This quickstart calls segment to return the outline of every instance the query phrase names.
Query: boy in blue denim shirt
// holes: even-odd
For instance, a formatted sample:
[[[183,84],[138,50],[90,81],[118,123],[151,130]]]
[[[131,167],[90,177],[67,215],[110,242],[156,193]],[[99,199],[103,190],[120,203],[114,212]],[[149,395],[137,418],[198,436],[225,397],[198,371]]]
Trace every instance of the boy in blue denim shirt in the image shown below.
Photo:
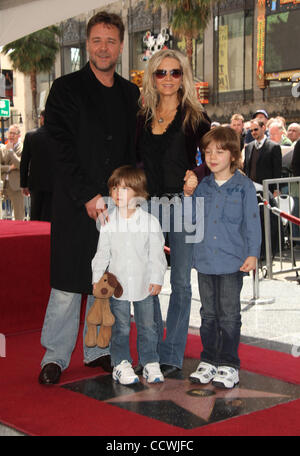
[[[211,381],[213,385],[225,388],[231,388],[238,384],[240,363],[238,352],[241,325],[240,302],[240,294],[243,283],[243,275],[256,268],[256,259],[260,256],[261,233],[260,219],[255,188],[252,181],[237,169],[241,156],[238,137],[235,131],[229,127],[218,127],[209,131],[202,139],[202,149],[205,153],[205,161],[212,174],[203,179],[199,185],[196,176],[191,172],[185,177],[184,196],[204,197],[204,236],[202,241],[195,244],[193,254],[193,265],[198,272],[198,279],[201,302],[201,323],[200,332],[203,348],[197,370],[190,375],[190,381],[205,384]]]

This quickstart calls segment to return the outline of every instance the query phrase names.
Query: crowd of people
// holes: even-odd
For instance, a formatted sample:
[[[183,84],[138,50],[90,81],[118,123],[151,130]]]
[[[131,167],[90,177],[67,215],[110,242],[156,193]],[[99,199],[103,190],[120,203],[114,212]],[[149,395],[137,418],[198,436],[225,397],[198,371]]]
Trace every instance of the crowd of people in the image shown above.
[[[241,169],[245,160],[245,153],[248,145],[259,137],[263,138],[264,136],[276,144],[284,147],[280,149],[283,160],[282,163],[282,168],[275,173],[274,178],[287,177],[287,174],[291,176],[299,176],[299,167],[297,165],[299,158],[297,159],[299,144],[298,145],[295,154],[293,154],[298,141],[300,140],[300,123],[294,122],[290,123],[288,126],[285,118],[281,116],[271,117],[270,119],[267,112],[262,109],[258,109],[253,115],[252,119],[246,121],[243,115],[239,113],[236,113],[231,116],[229,123],[224,124],[214,121],[211,123],[212,128],[216,126],[229,126],[235,130],[238,133],[240,140],[242,154]],[[257,133],[252,131],[251,127],[255,121],[262,123],[257,125],[264,130]],[[284,155],[289,152],[293,152],[288,156],[288,160],[284,160]],[[294,155],[294,162],[292,159]]]
[[[187,58],[181,52],[167,49],[156,52],[150,59],[144,74],[142,92],[133,84],[117,74],[114,68],[123,49],[124,25],[119,15],[102,12],[92,17],[87,26],[87,48],[90,61],[79,71],[56,79],[51,88],[39,129],[26,135],[22,152],[19,130],[12,125],[8,144],[1,147],[2,178],[8,191],[15,175],[19,180],[18,195],[31,195],[33,220],[51,220],[51,292],[43,326],[41,342],[45,350],[38,382],[44,385],[58,383],[63,371],[68,368],[78,335],[82,295],[87,295],[86,316],[94,302],[93,292],[95,285],[106,271],[116,275],[123,288],[123,295],[111,298],[111,311],[115,318],[110,345],[104,347],[83,345],[84,364],[88,367],[98,367],[112,374],[113,380],[126,385],[138,382],[140,374],[150,383],[160,382],[182,369],[189,324],[191,301],[191,268],[197,269],[201,304],[201,324],[200,333],[203,347],[198,368],[190,376],[190,381],[205,384],[211,382],[217,387],[232,388],[239,382],[240,294],[244,274],[255,269],[261,243],[261,228],[254,182],[261,184],[264,179],[282,177],[282,146],[295,147],[290,173],[295,172],[300,142],[300,125],[293,123],[287,129],[283,117],[272,118],[262,109],[257,110],[248,123],[241,114],[234,114],[226,126],[210,120],[197,99],[192,73]],[[167,265],[164,249],[166,239],[170,249],[170,279],[171,291],[165,329],[162,318],[159,297]],[[131,302],[133,302],[137,332],[138,364],[133,368],[129,343]],[[11,192],[10,193],[16,219],[23,217]],[[48,181],[41,172],[55,169]],[[107,206],[108,196],[114,203],[113,210]],[[199,149],[202,163],[198,166],[196,160]],[[41,154],[45,147],[45,159]]]

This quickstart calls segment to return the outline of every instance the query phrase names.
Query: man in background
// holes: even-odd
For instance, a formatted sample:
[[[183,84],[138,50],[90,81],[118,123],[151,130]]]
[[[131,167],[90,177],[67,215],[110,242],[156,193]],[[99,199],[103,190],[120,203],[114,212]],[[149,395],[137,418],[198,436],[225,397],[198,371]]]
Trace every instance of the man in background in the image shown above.
[[[1,174],[1,179],[3,182],[4,190],[4,196],[11,201],[15,220],[23,220],[25,215],[24,210],[24,197],[21,191],[20,184],[20,164],[22,152],[21,132],[19,127],[15,123],[9,127],[8,134],[8,139],[6,144],[0,144]]]
[[[282,146],[290,146],[292,145],[292,141],[286,136],[286,131],[284,127],[281,122],[275,121],[269,125],[269,136],[271,140]]]
[[[288,127],[287,132],[287,136],[291,141],[294,146],[298,140],[299,138],[300,140],[300,124],[298,123],[291,123]]]
[[[244,147],[244,145],[246,133],[244,129],[244,117],[240,114],[236,114],[233,114],[231,118],[230,127],[235,130],[238,134],[240,139],[240,150],[242,151]]]
[[[252,117],[252,120],[257,120],[263,122],[266,128],[265,133],[266,136],[268,136],[267,125],[268,119],[269,121],[269,116],[267,112],[266,111],[262,109],[259,109],[255,111]],[[249,129],[246,134],[245,140],[245,144],[248,144],[255,139],[251,133],[250,129]]]
[[[28,132],[25,136],[20,166],[20,180],[23,196],[30,196],[31,203],[30,210],[30,220],[46,221],[51,222],[51,212],[53,181],[53,167],[52,156],[54,153],[55,144],[51,137],[44,126],[44,110],[40,114],[40,128]]]
[[[268,138],[265,133],[266,129],[265,123],[261,120],[253,119],[250,125],[250,130],[254,140],[245,146],[244,172],[251,180],[261,185],[264,179],[269,179],[281,178],[282,162],[282,154],[280,145],[275,143]],[[273,193],[275,187],[270,186],[270,189]]]

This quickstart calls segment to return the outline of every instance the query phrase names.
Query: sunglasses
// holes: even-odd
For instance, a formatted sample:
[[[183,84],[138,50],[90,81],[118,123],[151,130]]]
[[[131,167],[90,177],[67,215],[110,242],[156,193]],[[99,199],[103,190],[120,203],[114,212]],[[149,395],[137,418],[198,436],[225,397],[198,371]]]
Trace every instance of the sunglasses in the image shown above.
[[[154,73],[157,79],[162,79],[166,77],[168,73],[175,79],[179,79],[183,74],[183,71],[180,69],[173,69],[169,71],[167,70],[161,69],[157,69]]]
[[[250,131],[251,133],[259,130],[258,128],[253,128],[255,129],[250,129]]]

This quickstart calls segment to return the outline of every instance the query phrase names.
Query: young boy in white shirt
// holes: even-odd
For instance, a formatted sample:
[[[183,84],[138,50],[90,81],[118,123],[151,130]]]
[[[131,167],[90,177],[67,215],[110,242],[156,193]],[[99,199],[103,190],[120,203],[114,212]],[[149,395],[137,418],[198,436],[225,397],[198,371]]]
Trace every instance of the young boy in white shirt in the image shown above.
[[[158,330],[154,318],[154,303],[153,296],[160,293],[167,265],[164,250],[164,237],[158,220],[140,207],[141,199],[147,199],[147,185],[144,171],[130,166],[122,166],[114,171],[108,182],[109,191],[116,207],[109,217],[109,221],[101,227],[98,245],[96,254],[92,261],[93,279],[93,285],[101,278],[106,269],[115,275],[123,288],[123,295],[119,298],[110,298],[111,311],[115,317],[115,323],[112,328],[111,346],[110,350],[112,363],[114,367],[112,375],[114,380],[125,385],[138,382],[139,378],[133,371],[129,345],[130,325],[130,305],[133,301],[135,322],[137,327],[137,344],[139,360],[143,367],[143,377],[150,383],[163,382],[164,378],[160,369],[157,349],[158,341]]]

